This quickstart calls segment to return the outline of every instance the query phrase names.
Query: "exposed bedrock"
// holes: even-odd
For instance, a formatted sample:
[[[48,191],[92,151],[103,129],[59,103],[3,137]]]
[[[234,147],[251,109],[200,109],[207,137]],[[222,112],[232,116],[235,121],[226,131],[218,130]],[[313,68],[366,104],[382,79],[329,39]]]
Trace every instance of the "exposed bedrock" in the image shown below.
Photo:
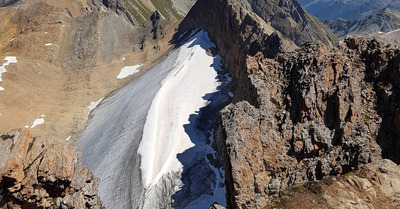
[[[79,150],[74,147],[52,142],[44,138],[33,137],[28,131],[22,131],[17,130],[10,132],[6,132],[0,133],[0,139],[2,142],[0,148],[1,157],[0,162],[0,208],[102,208],[100,199],[97,193],[97,188],[99,183],[99,179],[94,177],[90,169],[81,167],[81,155]]]
[[[256,93],[257,107],[246,101],[228,105],[221,113],[221,132],[216,135],[225,136],[225,160],[228,206],[232,208],[262,208],[279,196],[281,191],[296,183],[320,180],[325,176],[340,175],[380,162],[381,158],[388,158],[399,164],[399,158],[396,154],[399,150],[399,107],[398,100],[400,50],[385,45],[375,40],[368,40],[362,37],[347,38],[336,50],[331,50],[321,43],[308,43],[294,52],[279,54],[275,60],[264,58],[262,53],[247,57],[245,70]]]
[[[204,0],[197,1],[180,25],[177,33],[175,36],[175,42],[182,35],[193,29],[201,28],[208,32],[212,41],[216,44],[221,55],[224,61],[224,66],[230,70],[235,80],[238,91],[235,95],[234,101],[246,100],[253,104],[256,104],[254,91],[245,71],[241,70],[245,67],[246,54],[253,55],[260,51],[268,58],[275,58],[278,52],[292,50],[298,45],[306,41],[321,40],[328,45],[334,46],[337,40],[330,29],[316,19],[310,19],[311,16],[303,9],[300,6],[297,1],[288,1],[284,4],[278,1],[263,1],[255,2],[251,1],[223,0]],[[290,21],[285,26],[281,24],[281,20]],[[323,33],[318,33],[322,29],[326,31]],[[268,8],[266,11],[261,8]]]

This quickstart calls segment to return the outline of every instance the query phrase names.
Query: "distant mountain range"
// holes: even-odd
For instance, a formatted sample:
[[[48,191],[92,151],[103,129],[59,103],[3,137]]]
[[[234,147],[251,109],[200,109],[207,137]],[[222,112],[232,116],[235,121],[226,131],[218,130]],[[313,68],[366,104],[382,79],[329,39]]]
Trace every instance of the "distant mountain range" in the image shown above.
[[[335,20],[329,20],[325,21],[334,32],[336,36],[340,38],[348,35],[352,35],[361,34],[367,37],[374,37],[381,34],[390,32],[400,28],[400,11],[396,11],[389,9],[382,9],[376,13],[362,18],[358,20],[349,21],[340,18]]]
[[[311,14],[317,17],[321,20],[331,20],[339,18],[342,18],[346,20],[354,20],[362,18],[372,14],[384,8],[388,8],[394,10],[400,10],[400,0],[299,0],[303,7]]]

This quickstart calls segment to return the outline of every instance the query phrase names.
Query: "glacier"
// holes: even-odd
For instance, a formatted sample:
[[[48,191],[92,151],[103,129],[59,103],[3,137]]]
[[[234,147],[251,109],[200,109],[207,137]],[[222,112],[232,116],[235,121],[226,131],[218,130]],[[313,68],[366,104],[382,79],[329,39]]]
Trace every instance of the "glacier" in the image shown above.
[[[206,208],[215,202],[225,204],[224,172],[221,165],[217,162],[214,150],[211,146],[213,142],[213,130],[218,112],[231,97],[226,89],[227,84],[230,80],[229,75],[221,68],[220,57],[216,55],[211,55],[206,51],[215,46],[210,40],[206,32],[200,30],[193,33],[174,49],[166,59],[144,74],[102,100],[98,106],[90,113],[91,117],[85,128],[78,136],[77,145],[81,148],[83,165],[91,168],[95,176],[100,178],[99,194],[106,208]]]

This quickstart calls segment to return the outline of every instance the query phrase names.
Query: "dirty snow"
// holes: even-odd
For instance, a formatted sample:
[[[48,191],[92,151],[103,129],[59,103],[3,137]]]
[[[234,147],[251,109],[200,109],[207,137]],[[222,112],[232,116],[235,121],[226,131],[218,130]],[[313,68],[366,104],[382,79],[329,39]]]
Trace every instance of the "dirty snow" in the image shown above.
[[[93,102],[91,102],[91,103],[87,108],[89,109],[88,112],[89,115],[93,110],[94,109],[95,109],[104,98],[104,97],[101,98],[97,101]]]
[[[205,106],[205,101],[202,97],[208,93],[212,93],[217,91],[218,82],[216,81],[217,73],[212,66],[214,58],[207,55],[205,49],[201,48],[200,44],[209,46],[202,46],[208,49],[214,45],[209,41],[206,33],[202,32],[195,36],[192,40],[181,47],[175,66],[166,78],[162,81],[162,86],[155,97],[148,113],[144,129],[143,138],[139,148],[139,152],[142,158],[142,168],[144,184],[147,187],[153,186],[165,174],[182,170],[182,165],[176,157],[178,153],[181,153],[194,146],[184,129],[184,125],[190,123],[188,119],[191,114],[195,114],[201,107]],[[188,46],[195,45],[192,47]]]
[[[117,79],[122,79],[134,74],[140,71],[139,69],[142,65],[141,63],[140,65],[130,66],[126,66],[122,68],[118,76],[117,75]]]
[[[394,30],[387,33],[385,34],[390,34],[395,32],[400,31],[400,29],[396,29],[398,30]]]
[[[83,165],[91,168],[95,175],[102,179],[99,186],[99,193],[106,208],[158,208],[172,199],[171,195],[180,189],[183,166],[176,156],[189,150],[196,152],[192,157],[201,158],[208,154],[214,155],[215,151],[204,140],[204,133],[198,130],[188,118],[199,113],[200,109],[210,103],[207,99],[207,95],[217,92],[220,85],[217,72],[220,68],[219,58],[208,56],[206,50],[215,46],[209,39],[206,32],[199,32],[187,42],[174,51],[163,61],[155,67],[102,101],[102,105],[93,110],[92,116],[85,129],[80,135],[77,142],[82,151],[83,157]],[[225,196],[224,179],[223,170],[215,168],[204,158],[209,167],[216,176],[212,190],[195,199],[185,208],[201,208],[208,207],[214,202],[225,203]],[[196,147],[192,141],[197,141]],[[187,163],[193,162],[189,158]]]
[[[0,67],[0,83],[2,80],[2,73],[5,73],[6,71],[5,67],[12,63],[17,63],[17,61],[16,57],[12,56],[8,56],[3,60],[7,61],[1,66]],[[0,86],[0,91],[4,90],[4,88]]]

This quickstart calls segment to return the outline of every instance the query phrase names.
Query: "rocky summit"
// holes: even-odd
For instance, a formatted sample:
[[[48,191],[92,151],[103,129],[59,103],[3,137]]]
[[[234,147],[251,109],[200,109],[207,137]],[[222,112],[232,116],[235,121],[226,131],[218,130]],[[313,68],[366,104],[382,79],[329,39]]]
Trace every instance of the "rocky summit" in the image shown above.
[[[0,79],[0,208],[110,208],[114,209],[203,208],[221,209],[324,208],[400,208],[400,179],[400,50],[398,46],[398,2],[389,0],[353,1],[237,0],[0,0]],[[327,8],[319,5],[335,5],[350,17],[363,16],[360,20],[336,20],[327,22],[333,30],[305,10]],[[367,6],[360,11],[360,1]],[[329,19],[333,14],[323,12]]]

